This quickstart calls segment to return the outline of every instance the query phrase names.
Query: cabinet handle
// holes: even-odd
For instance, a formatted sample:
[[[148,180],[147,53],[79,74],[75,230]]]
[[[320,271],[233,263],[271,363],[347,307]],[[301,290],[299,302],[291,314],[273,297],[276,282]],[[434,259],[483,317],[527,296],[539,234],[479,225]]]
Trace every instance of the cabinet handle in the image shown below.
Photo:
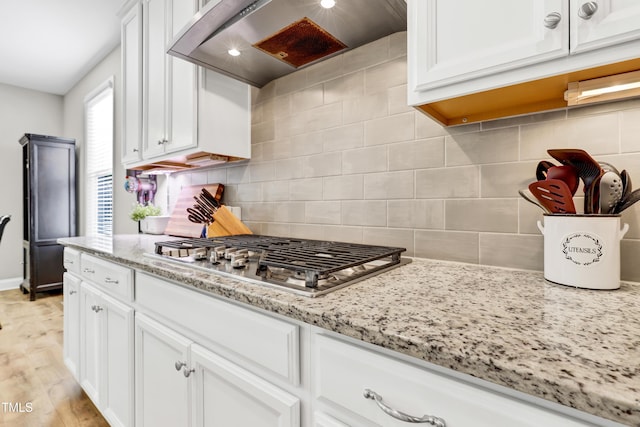
[[[186,363],[181,361],[177,361],[174,366],[175,366],[176,371],[180,371],[182,368],[182,367],[186,366]]]
[[[105,283],[110,284],[117,284],[120,282],[116,279],[112,279],[108,277],[107,276],[104,280]]]
[[[133,148],[132,152],[133,151],[134,152],[138,152],[139,150],[137,148]]]
[[[98,313],[103,310],[103,308],[97,305],[93,305],[92,307],[91,305],[91,309],[95,312]]]
[[[544,26],[549,29],[554,29],[557,27],[561,20],[561,14],[557,12],[551,12],[545,17],[544,22]]]
[[[158,140],[157,144],[159,145],[163,145],[168,143],[168,140],[166,139],[161,139],[163,140]]]
[[[70,290],[69,293],[71,295],[73,295],[77,293],[78,292],[74,290]]]
[[[95,272],[96,271],[88,268],[84,268],[83,271],[85,273],[87,273],[94,274]]]
[[[578,16],[584,20],[588,20],[595,14],[598,9],[598,5],[596,1],[592,1],[582,4],[581,6],[578,10]]]
[[[185,377],[187,378],[189,377],[191,373],[195,372],[195,369],[187,369],[185,365],[185,369],[183,371]]]
[[[365,389],[363,394],[366,399],[374,400],[378,406],[383,412],[392,417],[401,421],[411,423],[426,423],[438,427],[446,427],[445,421],[441,418],[433,416],[427,415],[420,417],[415,417],[404,413],[388,406],[384,403],[380,395],[369,389]]]

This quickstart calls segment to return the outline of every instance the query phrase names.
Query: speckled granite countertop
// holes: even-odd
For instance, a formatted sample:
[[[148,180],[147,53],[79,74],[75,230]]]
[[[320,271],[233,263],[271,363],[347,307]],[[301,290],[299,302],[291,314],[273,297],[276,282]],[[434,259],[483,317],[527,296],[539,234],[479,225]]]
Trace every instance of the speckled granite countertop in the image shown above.
[[[501,385],[628,425],[640,426],[640,284],[623,283],[618,291],[594,291],[547,284],[540,273],[420,259],[384,274],[317,298],[309,298],[274,289],[188,269],[142,256],[153,251],[155,241],[171,239],[166,236],[123,235],[110,238],[61,238],[60,243],[219,295],[390,349]]]

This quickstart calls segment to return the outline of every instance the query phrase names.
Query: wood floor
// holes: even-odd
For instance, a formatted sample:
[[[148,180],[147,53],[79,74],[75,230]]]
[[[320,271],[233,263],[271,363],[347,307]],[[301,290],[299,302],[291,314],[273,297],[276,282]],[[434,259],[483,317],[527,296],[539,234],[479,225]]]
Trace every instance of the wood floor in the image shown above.
[[[0,427],[28,427],[109,426],[69,372],[63,362],[63,302],[61,293],[38,294],[38,299],[32,302],[18,290],[0,291],[0,374]]]

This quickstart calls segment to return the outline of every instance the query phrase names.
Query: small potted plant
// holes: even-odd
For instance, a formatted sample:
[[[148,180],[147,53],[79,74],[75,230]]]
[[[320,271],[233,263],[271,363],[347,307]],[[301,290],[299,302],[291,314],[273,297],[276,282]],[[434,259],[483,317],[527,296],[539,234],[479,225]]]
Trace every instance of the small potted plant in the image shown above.
[[[139,232],[150,234],[163,234],[169,220],[169,216],[161,216],[161,208],[150,203],[146,205],[136,203],[130,214],[130,218],[138,223]]]

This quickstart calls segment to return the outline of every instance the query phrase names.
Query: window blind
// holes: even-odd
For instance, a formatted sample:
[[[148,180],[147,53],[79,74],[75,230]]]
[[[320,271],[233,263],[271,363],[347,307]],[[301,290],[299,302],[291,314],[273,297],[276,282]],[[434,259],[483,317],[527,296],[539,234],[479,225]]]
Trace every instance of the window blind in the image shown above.
[[[113,156],[114,134],[114,108],[113,79],[111,78],[99,86],[85,98],[85,159],[87,183],[85,189],[86,235],[112,235],[113,225]]]

